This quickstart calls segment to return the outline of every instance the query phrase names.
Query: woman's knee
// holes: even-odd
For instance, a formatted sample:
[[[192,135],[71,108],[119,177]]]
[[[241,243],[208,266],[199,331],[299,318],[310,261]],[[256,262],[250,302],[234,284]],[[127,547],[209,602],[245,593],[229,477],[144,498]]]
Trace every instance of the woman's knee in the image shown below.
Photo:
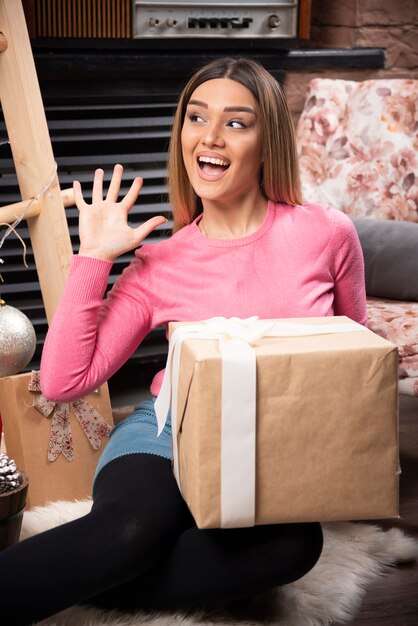
[[[289,578],[288,582],[299,579],[310,571],[315,565],[320,557],[323,547],[323,535],[321,525],[318,523],[291,524],[291,531],[289,539],[291,546],[293,546],[292,552],[294,559],[293,568],[289,568]]]
[[[261,578],[265,577],[270,587],[290,583],[302,577],[312,569],[318,560],[322,551],[323,543],[322,529],[319,523],[297,523],[261,527],[256,527],[261,541],[258,546],[258,567]]]

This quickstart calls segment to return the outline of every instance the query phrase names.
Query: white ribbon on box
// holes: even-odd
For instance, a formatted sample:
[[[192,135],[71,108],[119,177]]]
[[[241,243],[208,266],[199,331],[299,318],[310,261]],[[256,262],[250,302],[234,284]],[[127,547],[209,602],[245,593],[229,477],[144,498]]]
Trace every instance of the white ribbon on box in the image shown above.
[[[215,317],[198,324],[192,324],[178,327],[171,335],[166,367],[161,389],[155,404],[159,435],[164,428],[171,405],[171,416],[173,439],[173,472],[181,491],[177,442],[177,400],[182,342],[188,339],[218,339],[222,362],[221,433],[222,448],[221,453],[221,528],[227,528],[255,526],[255,506],[256,478],[255,473],[256,435],[256,354],[251,346],[263,337],[281,337],[304,336],[367,330],[364,326],[354,322],[315,325],[289,322],[261,320],[255,316],[247,319]]]

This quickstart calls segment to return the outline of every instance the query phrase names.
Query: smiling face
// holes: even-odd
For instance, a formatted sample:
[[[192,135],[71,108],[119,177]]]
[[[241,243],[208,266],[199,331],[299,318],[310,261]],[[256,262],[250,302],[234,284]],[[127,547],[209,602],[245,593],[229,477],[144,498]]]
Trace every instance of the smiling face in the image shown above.
[[[196,194],[201,198],[205,208],[210,202],[220,206],[227,205],[238,205],[244,201],[259,202],[262,197],[259,182],[261,159],[260,125],[258,117],[257,105],[253,96],[247,88],[234,80],[221,78],[206,81],[196,88],[189,100],[181,134],[182,156],[189,180]]]

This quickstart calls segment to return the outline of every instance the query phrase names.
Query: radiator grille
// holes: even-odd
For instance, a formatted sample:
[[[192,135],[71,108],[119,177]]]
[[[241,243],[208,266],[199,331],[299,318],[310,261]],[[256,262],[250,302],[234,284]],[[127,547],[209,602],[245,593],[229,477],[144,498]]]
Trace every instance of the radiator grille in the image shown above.
[[[130,0],[37,0],[35,17],[36,23],[36,37],[67,38],[131,38],[131,11]]]

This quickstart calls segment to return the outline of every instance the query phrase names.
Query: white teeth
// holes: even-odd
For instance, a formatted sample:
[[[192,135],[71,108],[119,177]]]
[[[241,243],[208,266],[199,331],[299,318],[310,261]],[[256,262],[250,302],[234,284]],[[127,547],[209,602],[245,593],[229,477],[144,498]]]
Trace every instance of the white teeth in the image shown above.
[[[199,157],[199,162],[211,163],[211,164],[223,166],[227,166],[230,164],[229,163],[217,158],[202,156]]]

